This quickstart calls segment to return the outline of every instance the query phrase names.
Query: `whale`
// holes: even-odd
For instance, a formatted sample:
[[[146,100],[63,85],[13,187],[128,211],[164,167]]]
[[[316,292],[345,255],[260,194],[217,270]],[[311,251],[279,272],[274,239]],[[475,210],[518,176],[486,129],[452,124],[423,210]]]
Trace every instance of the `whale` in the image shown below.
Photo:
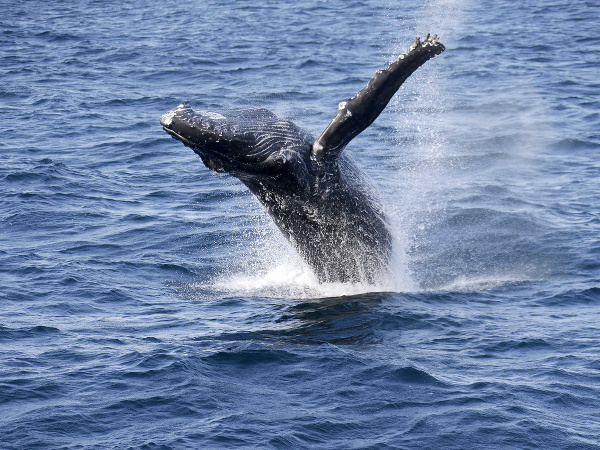
[[[422,41],[418,37],[407,51],[396,59],[385,69],[376,71],[375,76],[354,96],[339,104],[337,114],[319,137],[315,138],[291,122],[263,108],[242,110],[226,109],[216,112],[195,110],[188,104],[182,104],[161,116],[160,123],[165,131],[198,154],[206,167],[212,171],[229,174],[237,178],[254,194],[292,246],[309,266],[321,283],[362,283],[375,284],[381,282],[389,271],[392,248],[392,237],[386,215],[371,184],[344,150],[351,141],[374,122],[407,78],[429,59],[443,52],[445,48],[436,35],[428,36]]]

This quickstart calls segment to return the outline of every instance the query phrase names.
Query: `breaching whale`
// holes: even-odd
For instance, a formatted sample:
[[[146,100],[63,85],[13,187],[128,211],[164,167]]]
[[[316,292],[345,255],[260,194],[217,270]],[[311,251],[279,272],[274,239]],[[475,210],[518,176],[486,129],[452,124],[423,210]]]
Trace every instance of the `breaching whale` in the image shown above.
[[[372,80],[355,96],[339,104],[339,110],[329,125],[316,140],[288,120],[281,119],[266,109],[238,110],[225,110],[219,113],[194,111],[189,105],[181,105],[161,117],[161,123],[165,131],[195,151],[209,169],[218,172],[226,172],[240,179],[259,200],[287,239],[314,271],[320,282],[356,282],[377,283],[386,274],[390,259],[392,240],[383,211],[357,168],[343,151],[351,140],[373,123],[406,79],[420,66],[445,49],[436,36],[428,36],[422,43],[418,37],[409,50],[383,70],[378,70]]]

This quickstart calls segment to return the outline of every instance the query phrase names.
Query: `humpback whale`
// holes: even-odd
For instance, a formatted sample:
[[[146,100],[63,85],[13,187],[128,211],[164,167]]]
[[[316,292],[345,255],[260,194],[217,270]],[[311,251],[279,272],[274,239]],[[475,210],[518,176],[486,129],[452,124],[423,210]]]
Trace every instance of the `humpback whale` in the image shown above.
[[[217,172],[226,172],[238,178],[259,200],[281,231],[322,282],[356,282],[377,283],[386,275],[391,254],[392,239],[383,210],[354,163],[343,151],[349,142],[374,122],[406,79],[425,62],[445,50],[435,34],[422,41],[417,37],[409,50],[383,70],[379,70],[363,89],[353,97],[339,104],[338,113],[320,136],[315,139],[288,120],[282,119],[266,109],[226,110],[219,112],[194,111],[190,105],[184,104],[163,115],[160,121],[165,131],[198,154],[206,167]]]

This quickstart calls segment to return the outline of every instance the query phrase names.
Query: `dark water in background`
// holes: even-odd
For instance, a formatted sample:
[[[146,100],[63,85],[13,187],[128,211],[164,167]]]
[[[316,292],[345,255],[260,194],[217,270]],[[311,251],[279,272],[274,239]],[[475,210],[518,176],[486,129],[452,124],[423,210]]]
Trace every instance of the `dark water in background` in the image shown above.
[[[429,3],[378,1],[233,2],[201,1],[191,4],[140,1],[1,2],[0,37],[0,448],[8,448],[441,448],[600,448],[600,156],[599,3],[436,0]],[[395,269],[383,286],[319,286],[271,225],[254,199],[232,178],[212,175],[193,153],[163,133],[157,119],[184,100],[200,109],[266,107],[317,135],[329,123],[339,102],[355,94],[387,62],[429,31],[439,33],[448,49],[409,80],[383,115],[347,149],[379,189],[396,229]]]

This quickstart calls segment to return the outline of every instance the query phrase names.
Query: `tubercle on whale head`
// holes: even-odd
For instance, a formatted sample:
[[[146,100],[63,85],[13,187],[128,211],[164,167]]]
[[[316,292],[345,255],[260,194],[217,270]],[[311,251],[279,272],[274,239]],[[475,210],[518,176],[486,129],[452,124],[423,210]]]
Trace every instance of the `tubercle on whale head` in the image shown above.
[[[170,129],[173,124],[173,119],[177,116],[187,114],[191,114],[193,111],[189,104],[181,104],[174,109],[166,113],[161,116],[160,121],[161,125],[166,129]]]

